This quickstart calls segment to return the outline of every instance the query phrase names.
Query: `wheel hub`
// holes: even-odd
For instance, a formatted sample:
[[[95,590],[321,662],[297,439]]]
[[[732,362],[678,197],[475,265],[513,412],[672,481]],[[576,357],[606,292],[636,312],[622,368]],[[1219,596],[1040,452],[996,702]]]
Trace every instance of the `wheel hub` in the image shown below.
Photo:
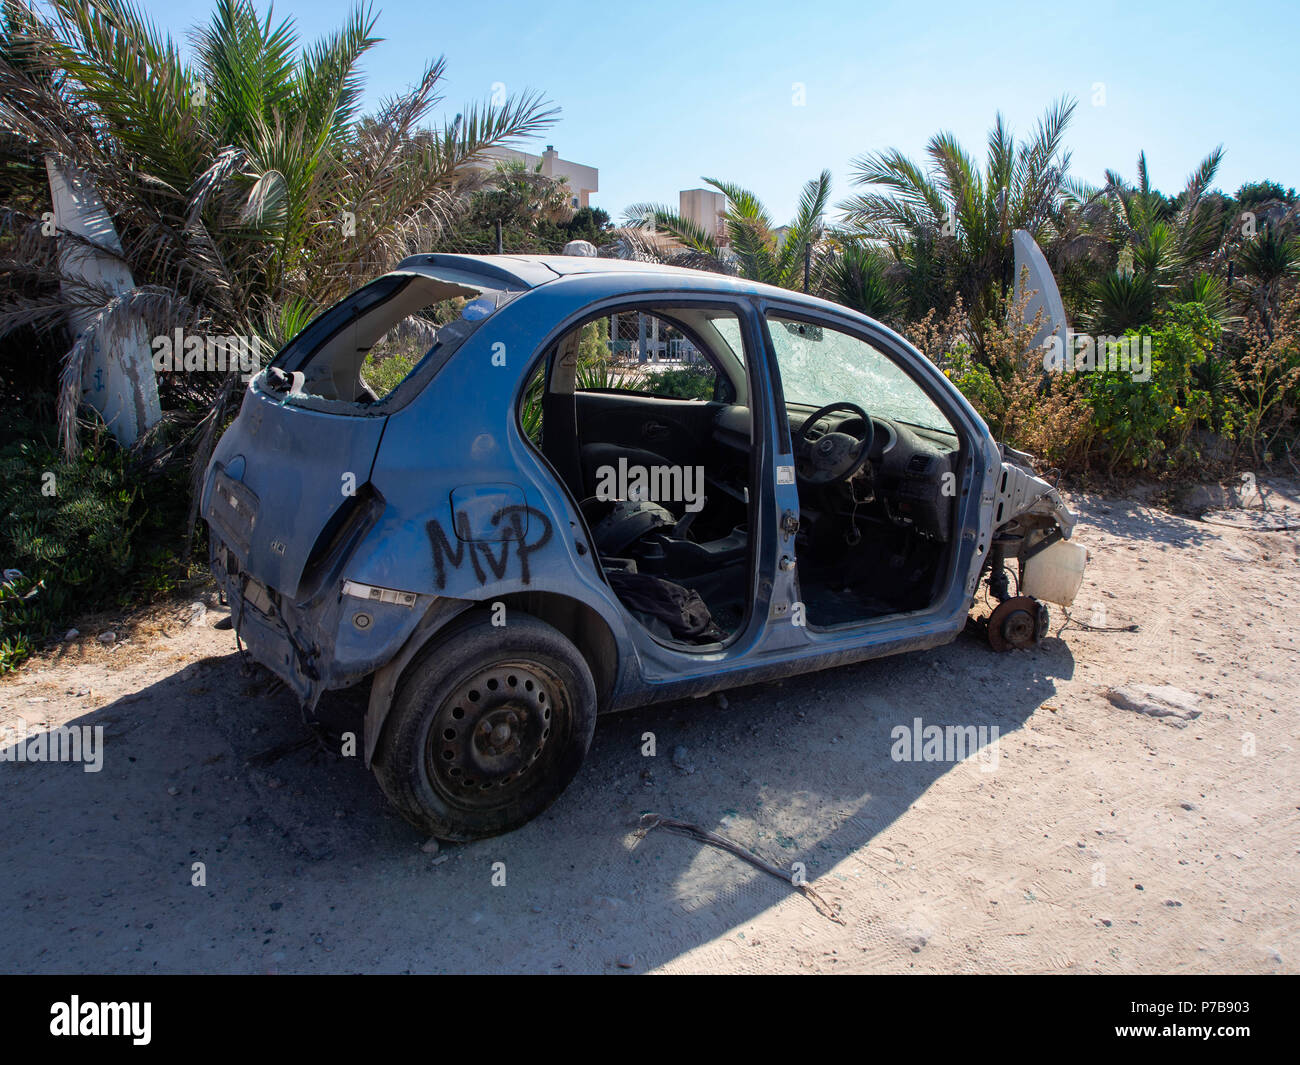
[[[447,696],[432,723],[427,746],[427,762],[431,779],[451,795],[483,801],[519,782],[541,756],[551,736],[552,707],[557,705],[558,681],[536,663],[502,663],[478,671]]]
[[[1030,649],[1046,634],[1049,620],[1047,606],[1028,596],[1016,596],[1008,599],[998,605],[988,619],[988,638],[993,649],[1000,652],[1012,649]]]

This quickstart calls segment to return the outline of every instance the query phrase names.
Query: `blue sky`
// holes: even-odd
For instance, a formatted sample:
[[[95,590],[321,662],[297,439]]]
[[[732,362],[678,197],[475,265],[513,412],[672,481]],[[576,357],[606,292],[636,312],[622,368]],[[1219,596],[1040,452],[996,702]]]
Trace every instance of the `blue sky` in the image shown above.
[[[981,159],[987,130],[1000,109],[1017,132],[1028,132],[1048,103],[1065,93],[1080,101],[1067,138],[1074,174],[1097,183],[1108,166],[1132,179],[1138,151],[1145,148],[1154,184],[1173,193],[1204,155],[1220,142],[1228,150],[1216,184],[1230,193],[1247,180],[1269,179],[1300,187],[1300,62],[1297,57],[1300,5],[1293,2],[1212,4],[1191,0],[1134,0],[1071,5],[816,0],[800,3],[657,0],[604,3],[384,0],[376,5],[381,43],[365,59],[369,103],[409,86],[432,55],[447,55],[444,110],[452,116],[466,100],[489,98],[497,81],[511,91],[538,88],[563,110],[559,122],[531,150],[553,143],[564,158],[599,168],[601,189],[592,202],[619,218],[627,204],[647,200],[676,204],[678,189],[699,187],[701,175],[733,180],[758,192],[778,222],[789,220],[804,182],[829,167],[835,202],[850,194],[851,159],[867,151],[896,146],[921,162],[928,137],[947,128]],[[276,17],[293,16],[305,42],[340,24],[351,4],[344,0],[281,0]],[[144,10],[177,38],[209,16],[207,0],[144,0]]]

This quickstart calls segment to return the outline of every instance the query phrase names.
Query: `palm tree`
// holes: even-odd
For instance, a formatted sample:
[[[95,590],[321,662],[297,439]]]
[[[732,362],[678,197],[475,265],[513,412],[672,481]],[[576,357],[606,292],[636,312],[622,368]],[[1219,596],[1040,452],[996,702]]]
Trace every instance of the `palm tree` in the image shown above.
[[[995,317],[1010,283],[1014,259],[1012,232],[1023,228],[1037,238],[1049,236],[1053,214],[1069,165],[1069,154],[1062,151],[1063,136],[1077,104],[1065,97],[1047,109],[1030,138],[1018,144],[999,113],[988,136],[987,157],[982,169],[950,132],[938,133],[927,145],[928,167],[922,167],[895,148],[868,154],[854,160],[854,184],[868,189],[841,203],[846,230],[860,238],[888,246],[901,264],[941,265],[949,287],[959,295],[970,314],[975,338],[981,354],[984,322]]]
[[[902,299],[898,284],[892,275],[894,266],[885,250],[877,246],[847,240],[838,252],[832,255],[825,273],[824,293],[828,298],[874,318],[885,320],[893,319],[899,313]]]
[[[1249,288],[1249,304],[1257,314],[1268,337],[1272,340],[1284,281],[1300,275],[1300,238],[1295,234],[1300,225],[1300,213],[1293,209],[1280,223],[1263,225],[1254,237],[1241,244],[1238,250],[1242,271]]]
[[[55,242],[40,237],[40,219],[16,209],[7,213],[16,238],[0,254],[17,283],[0,310],[0,337],[25,324],[57,329],[71,300],[101,311],[98,329],[109,335],[129,316],[143,316],[156,336],[179,326],[195,331],[264,336],[275,347],[319,308],[408,253],[428,246],[457,206],[460,193],[481,179],[466,167],[490,148],[537,134],[558,114],[534,91],[515,95],[498,104],[473,104],[439,127],[423,125],[437,102],[446,59],[431,60],[412,89],[382,103],[376,113],[362,117],[360,59],[379,41],[370,7],[356,7],[339,30],[301,49],[293,19],[259,18],[250,0],[217,0],[210,24],[193,32],[193,62],[129,0],[49,0],[47,16],[11,2],[0,48],[0,124],[15,133],[27,150],[73,163],[92,177],[111,213],[138,289],[113,301],[89,287],[63,295]],[[168,384],[166,419],[189,430],[182,443],[200,471],[239,384],[237,371],[215,381],[179,376]],[[59,412],[66,450],[73,451],[82,356],[95,338],[85,334],[66,359]]]
[[[1209,191],[1224,154],[1221,145],[1208,154],[1188,177],[1181,194],[1169,199],[1151,185],[1145,152],[1138,154],[1136,183],[1129,184],[1115,170],[1106,171],[1104,187],[1098,191],[1108,206],[1108,219],[1102,228],[1111,241],[1118,261],[1093,285],[1091,319],[1097,332],[1110,333],[1147,324],[1155,310],[1171,296],[1182,299],[1199,293],[1215,302],[1216,287],[1209,279],[1217,279],[1226,266],[1224,250],[1230,216],[1221,198]]]
[[[633,204],[624,214],[630,228],[667,233],[698,263],[721,271],[731,266],[743,277],[785,288],[813,290],[820,284],[828,250],[823,219],[830,196],[831,173],[826,169],[804,186],[794,221],[778,233],[766,208],[754,193],[736,184],[709,178],[702,179],[726,197],[723,219],[727,247],[722,247],[714,235],[667,206],[650,203]]]

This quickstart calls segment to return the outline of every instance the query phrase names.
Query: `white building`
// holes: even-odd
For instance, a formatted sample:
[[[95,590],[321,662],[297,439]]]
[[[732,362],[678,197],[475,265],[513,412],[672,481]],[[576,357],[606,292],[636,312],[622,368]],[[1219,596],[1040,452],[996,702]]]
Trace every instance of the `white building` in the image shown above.
[[[553,145],[549,145],[540,156],[508,148],[495,148],[487,150],[480,158],[478,165],[485,169],[495,166],[495,161],[523,163],[529,170],[535,170],[540,165],[542,175],[554,179],[566,178],[571,195],[570,208],[577,209],[590,206],[589,199],[591,194],[599,191],[597,168],[591,167],[561,159]]]
[[[681,217],[696,224],[712,237],[719,246],[726,246],[728,242],[726,230],[723,219],[726,206],[726,198],[720,191],[699,188],[679,191],[679,213]]]

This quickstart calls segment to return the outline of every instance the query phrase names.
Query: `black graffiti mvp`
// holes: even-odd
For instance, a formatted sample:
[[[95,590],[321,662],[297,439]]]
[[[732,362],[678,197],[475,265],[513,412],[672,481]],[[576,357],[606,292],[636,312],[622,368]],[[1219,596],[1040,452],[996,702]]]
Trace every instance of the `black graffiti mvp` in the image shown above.
[[[514,555],[518,562],[520,580],[526,585],[530,583],[529,557],[547,544],[552,536],[552,525],[544,513],[525,505],[513,504],[501,508],[493,514],[490,523],[493,528],[502,527],[499,555],[494,555],[491,541],[473,541],[468,517],[463,511],[454,516],[456,537],[449,539],[438,519],[431,520],[425,525],[430,539],[437,589],[445,589],[448,566],[459,571],[467,557],[480,586],[486,583],[488,570],[498,580],[504,579],[511,565],[511,544],[515,545]],[[540,534],[531,543],[525,540],[524,529],[540,529]]]

